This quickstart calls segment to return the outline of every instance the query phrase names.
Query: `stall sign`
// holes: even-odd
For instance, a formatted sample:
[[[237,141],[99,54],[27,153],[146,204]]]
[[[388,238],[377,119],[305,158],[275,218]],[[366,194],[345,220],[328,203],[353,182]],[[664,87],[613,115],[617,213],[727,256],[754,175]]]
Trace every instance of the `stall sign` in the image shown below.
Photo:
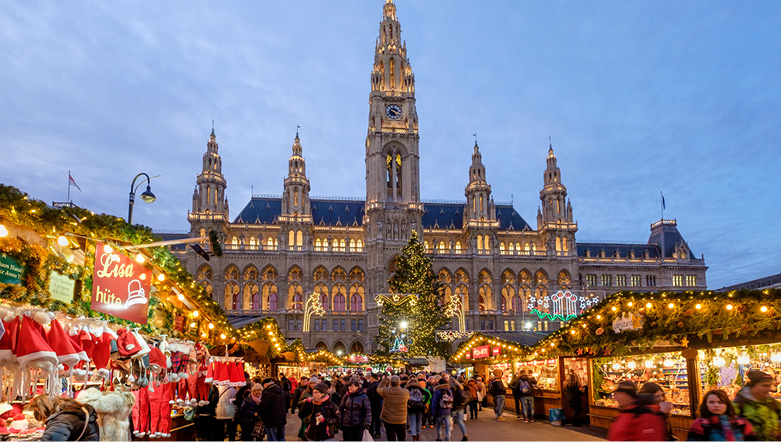
[[[152,272],[141,264],[120,253],[107,253],[103,243],[97,242],[96,247],[96,253],[93,277],[93,288],[91,309],[119,318],[146,325],[147,320]]]
[[[180,332],[184,332],[185,319],[184,316],[176,316],[174,319],[174,330]]]
[[[549,359],[545,361],[547,365],[556,365],[557,361],[556,359]]]
[[[501,347],[492,347],[491,351],[491,355],[493,356],[497,356],[501,354]]]
[[[0,253],[0,283],[11,284],[21,284],[21,280],[24,272],[24,266],[16,259]]]
[[[350,355],[348,358],[348,362],[353,363],[368,363],[369,361],[367,356],[363,355]]]
[[[467,353],[465,357],[467,359],[472,359],[472,357],[471,353]]]
[[[642,328],[642,322],[643,316],[638,314],[628,313],[624,312],[620,317],[618,317],[613,321],[612,326],[615,332],[618,333],[640,329]]]
[[[52,272],[49,279],[49,291],[52,299],[66,303],[72,302],[74,298],[75,281],[68,277],[60,274],[56,272]]]
[[[483,346],[473,348],[473,358],[477,359],[478,358],[485,358],[489,357],[489,348],[488,344]]]

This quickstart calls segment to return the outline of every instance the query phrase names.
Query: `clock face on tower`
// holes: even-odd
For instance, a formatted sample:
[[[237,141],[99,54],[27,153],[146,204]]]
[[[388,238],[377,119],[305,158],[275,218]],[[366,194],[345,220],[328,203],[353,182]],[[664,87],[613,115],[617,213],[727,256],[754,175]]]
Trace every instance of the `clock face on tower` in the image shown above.
[[[386,106],[385,112],[388,118],[396,120],[397,119],[401,118],[402,113],[402,109],[397,105],[393,104]]]

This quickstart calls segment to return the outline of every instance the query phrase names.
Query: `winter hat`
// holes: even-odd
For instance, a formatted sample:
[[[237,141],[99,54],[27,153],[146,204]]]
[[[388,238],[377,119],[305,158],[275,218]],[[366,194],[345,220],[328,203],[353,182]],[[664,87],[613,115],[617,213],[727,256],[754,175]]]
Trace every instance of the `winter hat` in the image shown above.
[[[268,383],[275,383],[275,380],[272,378],[265,378],[261,383],[261,385],[265,388]],[[327,389],[326,390],[327,392]]]
[[[622,392],[632,397],[632,398],[636,398],[638,394],[637,386],[635,382],[628,380],[623,381],[619,382],[617,387],[613,392]]]
[[[499,377],[502,376],[504,370],[497,368],[493,370],[493,374],[495,377]]]
[[[117,345],[120,358],[128,358],[136,355],[140,351],[141,347],[133,334],[125,329],[119,329],[117,332]]]
[[[40,369],[48,375],[49,387],[49,393],[54,395],[54,389],[57,379],[56,368],[58,364],[57,354],[52,349],[37,329],[35,321],[27,316],[23,316],[18,338],[17,349],[16,353],[18,362],[23,374],[22,385],[29,385],[35,380],[30,377],[30,371],[27,369]]]
[[[166,369],[166,363],[164,354],[156,347],[151,349],[149,357],[149,369],[155,372],[159,372]]]
[[[16,362],[16,358],[15,354],[19,329],[21,321],[20,321],[19,317],[15,317],[14,319],[8,322],[4,322],[5,332],[0,339],[0,367],[9,365]]]
[[[83,327],[79,332],[78,337],[80,341],[80,345],[85,352],[87,356],[90,360],[93,359],[93,353],[95,345],[95,342],[93,341],[93,337],[89,331],[88,327]]]
[[[76,349],[74,349],[73,345],[58,321],[55,318],[51,323],[51,328],[47,336],[49,344],[56,354],[59,363],[68,367],[70,372],[81,359]]]
[[[143,357],[149,354],[151,350],[145,339],[139,334],[135,331],[130,331],[136,339],[140,347],[140,351],[131,358],[135,359]]]
[[[221,361],[217,361],[219,362],[215,362],[215,367],[214,371],[213,384],[222,386],[227,385],[230,381],[230,375],[229,370],[226,363]]]
[[[106,326],[96,330],[96,344],[93,350],[93,361],[97,370],[99,375],[103,377],[108,377],[109,375],[108,367],[110,358],[112,335],[105,331]]]
[[[237,387],[244,386],[246,385],[246,379],[243,375],[243,367],[241,367],[239,362],[230,363],[229,369],[230,385]]]
[[[314,390],[316,390],[323,394],[327,394],[329,389],[328,385],[324,383],[320,382],[322,383],[318,383],[314,388]]]
[[[747,374],[748,381],[745,386],[752,386],[757,384],[768,380],[772,382],[773,378],[770,374],[764,372],[759,370],[750,370]]]
[[[320,379],[316,376],[312,376],[309,380],[310,385],[312,383],[319,384],[321,382]]]

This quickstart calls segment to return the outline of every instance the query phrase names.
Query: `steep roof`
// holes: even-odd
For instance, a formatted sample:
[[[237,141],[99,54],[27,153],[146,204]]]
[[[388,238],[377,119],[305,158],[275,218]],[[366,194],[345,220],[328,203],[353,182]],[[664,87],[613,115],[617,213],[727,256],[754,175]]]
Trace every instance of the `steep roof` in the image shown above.
[[[635,244],[597,243],[578,243],[577,244],[577,254],[582,257],[586,255],[586,251],[590,251],[590,256],[596,258],[602,250],[605,252],[605,257],[612,257],[617,250],[622,258],[628,257],[630,251],[634,251],[635,256],[639,258],[643,257],[644,253],[647,252],[649,258],[659,258],[659,248],[654,244],[645,244],[639,243]]]
[[[365,204],[363,200],[314,198],[310,200],[314,225],[337,226],[362,226]],[[424,228],[446,228],[461,229],[463,225],[463,211],[466,204],[458,203],[424,203],[424,211],[422,222]],[[252,198],[233,221],[235,223],[264,224],[273,224],[281,211],[281,197],[261,197],[257,196]],[[496,205],[497,215],[502,230],[522,230],[529,225],[511,205]]]

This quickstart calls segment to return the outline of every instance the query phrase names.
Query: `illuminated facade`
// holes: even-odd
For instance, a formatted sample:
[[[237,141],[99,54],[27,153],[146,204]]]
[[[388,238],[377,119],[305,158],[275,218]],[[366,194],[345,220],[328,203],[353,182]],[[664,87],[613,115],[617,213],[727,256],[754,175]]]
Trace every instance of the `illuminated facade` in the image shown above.
[[[393,261],[414,229],[423,238],[447,296],[463,296],[467,330],[514,331],[529,327],[544,330],[554,326],[529,310],[534,307],[551,317],[557,310],[579,308],[576,299],[569,308],[556,292],[568,290],[581,301],[622,290],[685,290],[706,288],[704,260],[695,258],[673,221],[665,220],[652,224],[650,240],[633,244],[578,243],[575,236],[578,229],[552,146],[548,150],[536,226],[531,226],[510,204],[498,204],[493,201],[479,147],[475,142],[463,202],[425,202],[420,195],[419,140],[414,78],[392,0],[385,1],[372,71],[368,128],[366,140],[366,198],[323,199],[311,198],[301,140],[296,133],[281,196],[254,196],[231,222],[216,137],[212,130],[189,212],[190,236],[202,236],[215,229],[224,240],[224,256],[206,261],[192,251],[179,254],[187,269],[201,281],[239,326],[263,315],[275,317],[287,338],[301,337],[308,347],[320,346],[335,351],[373,351],[372,338],[378,323],[374,295],[386,292]],[[307,336],[303,334],[304,304],[309,293],[318,293],[326,314],[312,317]]]

